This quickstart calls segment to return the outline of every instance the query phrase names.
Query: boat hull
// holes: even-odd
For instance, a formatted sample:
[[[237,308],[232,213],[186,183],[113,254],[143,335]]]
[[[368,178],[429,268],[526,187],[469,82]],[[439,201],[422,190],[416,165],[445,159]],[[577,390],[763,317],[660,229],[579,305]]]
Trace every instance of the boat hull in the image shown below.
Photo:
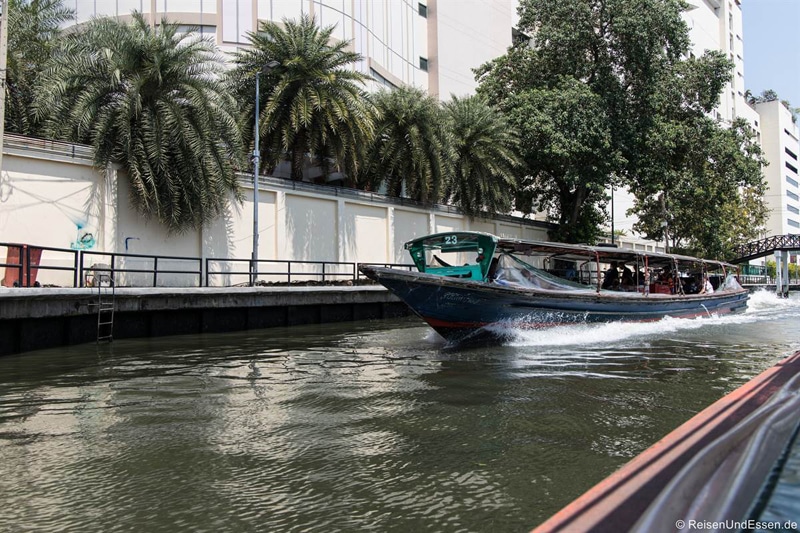
[[[379,282],[400,298],[419,316],[448,341],[456,343],[493,338],[503,338],[508,329],[549,327],[562,325],[622,321],[642,322],[659,320],[665,317],[687,318],[725,314],[745,310],[749,293],[745,289],[720,292],[708,295],[675,295],[628,293],[605,291],[598,292],[590,289],[574,291],[550,291],[504,286],[493,283],[471,281],[377,267],[362,267],[364,274]]]

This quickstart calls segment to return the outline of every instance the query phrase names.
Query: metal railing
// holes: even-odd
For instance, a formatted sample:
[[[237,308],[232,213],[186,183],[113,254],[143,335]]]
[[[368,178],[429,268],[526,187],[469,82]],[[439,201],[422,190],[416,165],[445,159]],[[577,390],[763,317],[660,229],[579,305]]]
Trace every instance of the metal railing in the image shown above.
[[[787,234],[785,235],[774,235],[760,240],[747,243],[736,248],[735,252],[738,257],[733,262],[743,262],[773,254],[777,250],[800,250],[800,234]]]
[[[79,268],[80,287],[86,286],[85,272],[104,273],[109,277],[113,284],[125,286],[143,286],[158,287],[159,275],[181,275],[196,276],[196,282],[193,286],[202,287],[202,260],[196,257],[165,256],[88,251],[83,251],[80,255]],[[187,262],[197,264],[195,269],[159,268],[159,261],[167,261],[173,264],[177,262]],[[87,257],[91,258],[96,257],[109,258],[109,263],[93,263],[88,269],[85,265]],[[152,284],[139,283],[138,277],[129,275],[131,274],[145,274],[152,277]],[[152,268],[146,268],[142,265],[137,265],[138,261],[145,262],[152,261]],[[119,279],[116,274],[123,274],[125,279]]]
[[[7,149],[28,150],[43,153],[52,156],[59,156],[74,159],[84,159],[92,162],[94,155],[94,151],[91,146],[46,139],[40,139],[36,138],[8,133],[4,135],[3,147]]]
[[[68,278],[62,278],[61,284],[49,283],[45,285],[79,287],[96,286],[103,283],[111,283],[116,286],[137,287],[177,286],[184,287],[238,286],[249,285],[251,259],[211,258],[134,254],[69,249],[14,243],[0,243],[0,248],[5,247],[7,251],[5,262],[0,263],[0,267],[5,269],[2,281],[4,286],[26,287],[44,285],[36,278],[40,271],[60,271],[72,273]],[[414,264],[287,260],[265,260],[258,260],[258,278],[262,283],[290,283],[304,281],[316,281],[327,283],[345,280],[359,281],[366,278],[359,272],[359,266],[364,265],[413,270]]]
[[[271,260],[257,260],[257,277],[263,281],[267,279],[274,282],[276,277],[285,279],[285,283],[291,283],[293,279],[315,277],[324,282],[333,279],[349,278],[356,279],[357,273],[357,263],[349,262],[317,261]],[[223,276],[230,278],[237,276],[242,276],[249,279],[251,274],[250,269],[251,259],[206,258],[205,286],[212,286],[211,277]],[[233,283],[230,285],[240,285],[244,283]],[[237,269],[238,265],[242,265],[241,269]],[[344,267],[344,271],[338,270]]]
[[[318,281],[323,282],[343,280],[357,281],[365,278],[358,269],[360,265],[379,266],[390,268],[413,269],[415,265],[390,263],[369,263],[325,261],[281,260],[258,260],[258,279],[263,282],[270,283],[286,283],[290,284],[294,281]],[[251,259],[206,258],[205,287],[218,286],[212,282],[212,277],[226,277],[233,280],[238,279],[249,280],[237,283],[231,282],[222,286],[240,285],[249,284]]]
[[[7,251],[5,262],[0,263],[0,267],[5,267],[5,273],[2,279],[2,285],[10,287],[38,287],[42,284],[37,279],[40,271],[71,271],[73,287],[78,285],[79,254],[77,250],[13,243],[0,243],[0,247],[5,247]],[[66,262],[71,262],[72,266],[42,263],[43,251],[54,252],[71,256]]]

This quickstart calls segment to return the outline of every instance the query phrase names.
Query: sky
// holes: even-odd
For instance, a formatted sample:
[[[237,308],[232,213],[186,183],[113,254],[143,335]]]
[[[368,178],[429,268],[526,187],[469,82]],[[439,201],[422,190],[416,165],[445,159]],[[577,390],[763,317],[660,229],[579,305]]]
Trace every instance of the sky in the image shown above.
[[[759,95],[765,89],[773,89],[782,100],[788,100],[794,108],[800,107],[800,0],[742,0],[745,88],[750,90],[753,95]]]

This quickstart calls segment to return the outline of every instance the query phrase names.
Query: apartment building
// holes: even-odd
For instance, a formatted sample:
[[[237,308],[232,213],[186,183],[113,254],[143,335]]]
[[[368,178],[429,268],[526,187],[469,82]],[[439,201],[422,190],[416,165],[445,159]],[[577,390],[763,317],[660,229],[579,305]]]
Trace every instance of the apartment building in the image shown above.
[[[779,100],[754,105],[760,116],[762,134],[761,143],[765,158],[770,163],[764,170],[768,185],[768,189],[765,195],[765,201],[769,209],[769,218],[766,228],[765,236],[800,233],[800,177],[798,173],[800,168],[800,136],[797,125],[792,121],[792,114]]]

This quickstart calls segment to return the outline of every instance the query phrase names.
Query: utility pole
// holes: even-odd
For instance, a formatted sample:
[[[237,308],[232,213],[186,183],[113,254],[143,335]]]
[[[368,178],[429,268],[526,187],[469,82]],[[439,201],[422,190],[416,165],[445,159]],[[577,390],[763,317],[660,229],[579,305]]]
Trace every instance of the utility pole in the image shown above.
[[[615,244],[615,232],[614,215],[615,217],[614,208],[614,187],[612,184],[611,191],[611,245]]]
[[[259,83],[261,71],[256,71],[255,82],[255,98],[254,131],[253,170],[253,223],[252,246],[250,277],[250,286],[255,286],[257,282],[258,272],[259,219],[258,217],[259,211],[259,185],[258,180],[260,161],[259,139],[260,89]]]
[[[259,196],[259,185],[258,180],[260,164],[260,132],[259,125],[260,103],[260,77],[261,73],[267,73],[280,65],[279,61],[273,60],[267,63],[255,73],[255,98],[254,131],[253,170],[253,223],[252,250],[250,266],[250,286],[255,286],[257,282],[258,270],[259,218],[258,220]]]
[[[666,191],[661,193],[661,203],[664,219],[661,224],[664,229],[665,249],[665,253],[669,253],[669,224],[668,220],[669,218],[667,210]]]
[[[0,0],[0,101],[0,172],[2,172],[2,167],[4,140],[4,132],[5,112],[6,88],[8,36],[8,0]]]

